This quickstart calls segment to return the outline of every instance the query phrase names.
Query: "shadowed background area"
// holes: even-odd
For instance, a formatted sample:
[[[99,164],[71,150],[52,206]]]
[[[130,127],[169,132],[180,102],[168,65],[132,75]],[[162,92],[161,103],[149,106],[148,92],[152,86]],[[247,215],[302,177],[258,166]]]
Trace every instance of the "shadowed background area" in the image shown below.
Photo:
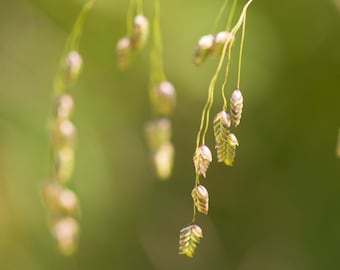
[[[149,62],[148,47],[143,51],[132,68],[125,72],[119,72],[116,67],[115,44],[126,33],[127,0],[98,0],[85,25],[80,47],[85,63],[79,82],[73,90],[75,105],[74,121],[78,130],[75,176],[72,185],[80,198],[82,211],[79,253],[67,259],[59,255],[49,231],[46,210],[43,206],[39,189],[51,169],[47,123],[51,110],[53,79],[67,36],[84,1],[68,0],[0,0],[0,270],[160,269],[298,270],[340,270],[340,162],[335,155],[337,132],[340,125],[340,25],[339,0],[311,1],[254,1],[248,13],[241,86],[244,96],[244,114],[237,134],[240,143],[234,168],[229,168],[213,162],[204,181],[210,195],[210,212],[208,216],[199,215],[197,221],[203,230],[204,236],[193,259],[178,255],[178,231],[191,221],[192,203],[190,193],[194,183],[193,155],[196,134],[209,83],[217,64],[217,59],[210,59],[200,68],[192,66],[193,49],[199,37],[211,32],[223,0],[207,1],[161,1],[161,23],[164,46],[165,69],[168,79],[176,86],[178,102],[173,121],[173,137],[176,153],[173,176],[166,182],[157,181],[149,165],[148,150],[144,141],[144,125],[151,117],[148,95]],[[218,83],[212,115],[218,112],[222,105]],[[150,19],[152,12],[152,1],[145,1],[145,13]],[[210,129],[207,143],[212,150],[215,142]],[[227,89],[228,96],[235,86],[233,82]],[[238,14],[245,1],[239,1]],[[228,20],[224,15],[220,28]]]

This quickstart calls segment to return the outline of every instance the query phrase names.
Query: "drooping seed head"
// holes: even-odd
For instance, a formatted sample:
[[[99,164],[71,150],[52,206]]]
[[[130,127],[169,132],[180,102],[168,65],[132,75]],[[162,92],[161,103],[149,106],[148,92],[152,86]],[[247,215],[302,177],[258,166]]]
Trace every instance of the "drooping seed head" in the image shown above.
[[[232,33],[228,31],[222,31],[218,33],[217,33],[214,38],[214,42],[212,50],[212,54],[215,56],[221,56],[223,49],[226,43],[227,45],[225,46],[232,46],[233,40],[234,42],[234,37]]]
[[[71,255],[74,253],[77,247],[77,243],[79,232],[79,226],[77,222],[74,218],[69,217],[65,217],[57,221],[52,228],[53,234],[57,242],[60,252],[66,256]]]
[[[201,37],[198,42],[194,53],[193,63],[198,66],[198,65],[202,64],[210,53],[211,51],[211,49],[214,43],[214,36],[211,34],[209,34]]]
[[[189,257],[193,257],[194,254],[198,244],[199,244],[201,238],[203,237],[202,230],[199,226],[195,224],[191,224],[180,231],[179,248],[179,254],[184,254],[188,256]]]
[[[144,15],[140,14],[134,18],[133,31],[133,33],[131,39],[131,45],[133,49],[138,50],[142,49],[145,45],[147,41],[149,32],[149,24],[148,20]]]
[[[241,119],[243,107],[243,97],[241,91],[238,89],[237,89],[232,92],[232,93],[230,101],[230,105],[231,117],[233,125],[236,127],[239,125]]]
[[[196,151],[194,154],[193,159],[194,164],[195,168],[196,175],[201,175],[205,177],[206,177],[206,172],[212,160],[212,155],[210,149],[205,145],[201,145]]]
[[[152,101],[153,107],[156,113],[167,116],[170,116],[173,112],[175,107],[176,101],[176,92],[174,87],[170,82],[166,81],[162,81],[154,86],[152,90]]]
[[[116,49],[117,57],[117,65],[118,69],[123,70],[125,70],[130,64],[133,56],[131,42],[130,38],[126,37],[122,37],[117,43]]]
[[[159,149],[152,153],[152,157],[153,163],[157,177],[161,180],[168,180],[171,175],[173,166],[174,156],[175,151],[173,145],[169,142],[165,142],[164,144],[159,147]]]
[[[66,57],[64,68],[64,80],[69,83],[75,82],[77,80],[82,68],[83,63],[81,55],[76,51],[70,51]]]
[[[193,188],[191,195],[192,197],[195,205],[198,211],[202,213],[207,215],[208,214],[209,204],[209,197],[207,189],[202,185],[199,185]]]
[[[164,118],[158,118],[160,119],[155,119],[148,122],[145,127],[145,132],[146,140],[150,149],[155,151],[160,148],[163,144],[169,141],[170,141],[171,135],[171,123],[168,119]]]
[[[65,120],[67,120],[71,115],[73,110],[74,104],[74,102],[72,96],[68,94],[61,94],[63,95],[56,96],[54,99],[53,113],[56,119],[60,121]]]

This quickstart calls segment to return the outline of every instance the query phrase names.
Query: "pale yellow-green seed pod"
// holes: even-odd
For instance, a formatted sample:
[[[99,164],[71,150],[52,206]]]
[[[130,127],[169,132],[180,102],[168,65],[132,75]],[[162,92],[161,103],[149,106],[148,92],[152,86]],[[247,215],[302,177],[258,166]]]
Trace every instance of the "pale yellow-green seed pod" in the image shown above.
[[[82,70],[83,62],[81,55],[76,51],[72,51],[68,53],[65,60],[64,69],[64,78],[65,82],[70,83],[71,83],[75,82],[78,78],[81,71]]]
[[[201,145],[195,152],[193,158],[194,165],[195,167],[195,171],[196,175],[201,175],[205,177],[206,177],[206,172],[209,166],[212,161],[212,155],[210,149],[205,145]]]
[[[202,230],[199,226],[195,224],[191,224],[180,231],[179,248],[179,254],[184,254],[188,256],[189,257],[193,257],[194,254],[198,244],[199,244],[200,240],[203,236]]]
[[[209,197],[207,189],[202,185],[195,186],[191,193],[196,209],[200,212],[207,215],[208,214],[209,204]]]
[[[76,139],[76,129],[73,123],[69,120],[65,119],[63,120],[53,119],[50,123],[50,133],[52,144],[55,149],[58,149],[65,146],[74,147]]]
[[[176,92],[174,86],[168,81],[160,81],[162,82],[156,84],[153,88],[151,94],[152,103],[155,113],[166,116],[170,116],[173,112],[176,104]]]
[[[74,152],[73,148],[67,146],[60,149],[56,152],[56,155],[54,160],[54,164],[55,176],[60,183],[65,183],[69,181],[72,176],[74,167]]]
[[[232,122],[235,127],[237,127],[239,124],[241,119],[243,106],[243,97],[241,91],[238,89],[237,89],[232,92],[232,93],[230,101],[230,109]]]
[[[193,63],[197,66],[201,65],[206,59],[211,52],[214,42],[214,36],[211,34],[203,36],[199,39],[194,52]]]
[[[60,95],[59,95],[54,98],[53,107],[53,114],[56,119],[60,122],[63,120],[65,120],[69,119],[72,113],[74,105],[74,102],[72,96],[68,94],[62,94]]]
[[[145,45],[147,41],[149,33],[149,24],[148,20],[144,15],[140,14],[134,18],[133,25],[133,33],[131,39],[131,45],[134,50],[138,50],[142,49]]]
[[[117,59],[117,65],[118,69],[123,70],[125,70],[130,64],[132,60],[133,56],[131,41],[129,37],[122,37],[117,43],[116,49]]]
[[[79,209],[79,204],[77,195],[72,190],[68,189],[63,189],[60,193],[58,197],[59,206],[62,211],[69,216],[73,216],[74,217],[78,215]]]
[[[155,119],[148,122],[145,126],[145,135],[147,143],[150,149],[154,151],[158,150],[163,144],[170,141],[171,137],[171,123],[168,119],[164,118],[158,118],[160,119]]]
[[[232,45],[234,41],[234,37],[232,33],[228,31],[221,31],[214,36],[214,42],[211,51],[213,56],[221,56],[225,45],[227,43],[226,47],[227,46],[232,46]]]
[[[227,137],[230,132],[231,122],[230,115],[223,110],[222,111],[218,113],[215,117],[213,122],[214,126],[214,133],[216,145],[215,146],[217,153],[217,160],[218,162],[222,162],[226,159],[227,153]]]
[[[224,161],[224,163],[228,166],[233,166],[234,160],[235,160],[236,152],[236,148],[239,144],[237,139],[235,135],[233,133],[229,133],[227,137],[227,148],[226,157]]]
[[[172,171],[175,151],[173,146],[170,142],[166,142],[160,146],[156,151],[152,153],[152,159],[156,175],[161,180],[166,180],[170,178]]]
[[[52,228],[52,232],[56,240],[59,249],[62,254],[67,256],[71,255],[76,251],[78,243],[79,230],[79,226],[77,221],[73,218],[69,217],[65,217],[56,221]]]

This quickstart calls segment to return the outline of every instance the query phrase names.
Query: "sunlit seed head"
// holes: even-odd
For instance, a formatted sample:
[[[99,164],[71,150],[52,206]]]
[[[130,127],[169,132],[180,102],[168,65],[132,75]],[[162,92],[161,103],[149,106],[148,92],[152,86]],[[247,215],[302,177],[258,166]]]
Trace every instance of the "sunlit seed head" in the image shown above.
[[[76,51],[70,51],[66,57],[65,64],[64,73],[64,77],[66,82],[72,82],[76,81],[81,71],[83,63],[82,58],[78,52]]]

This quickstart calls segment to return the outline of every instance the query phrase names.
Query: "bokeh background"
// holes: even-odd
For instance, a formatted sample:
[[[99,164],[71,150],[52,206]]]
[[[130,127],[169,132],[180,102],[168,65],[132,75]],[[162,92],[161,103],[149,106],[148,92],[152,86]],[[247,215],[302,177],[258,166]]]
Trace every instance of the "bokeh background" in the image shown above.
[[[147,93],[149,58],[147,48],[138,58],[134,66],[126,72],[116,70],[115,44],[126,32],[127,0],[98,0],[86,23],[80,48],[85,64],[82,75],[73,92],[76,104],[74,119],[79,133],[73,186],[80,198],[82,209],[80,246],[77,255],[67,258],[59,255],[49,231],[46,212],[38,188],[49,173],[50,166],[47,121],[50,114],[53,79],[67,36],[84,1],[68,0],[0,0],[0,270],[25,270],[150,269],[165,270],[172,269],[289,270],[340,270],[340,162],[335,155],[337,133],[340,126],[340,0],[317,0],[255,1],[248,11],[247,30],[241,82],[245,100],[243,119],[237,133],[240,143],[234,168],[227,168],[221,164],[213,163],[204,182],[210,193],[210,212],[208,216],[199,215],[197,223],[202,227],[204,236],[194,259],[178,255],[178,231],[191,221],[192,205],[190,194],[194,181],[192,158],[197,130],[210,79],[217,64],[217,59],[209,59],[201,68],[193,67],[191,60],[194,46],[199,37],[210,32],[223,1],[174,0],[161,2],[165,66],[168,79],[177,87],[178,105],[173,119],[173,138],[176,149],[176,159],[172,178],[166,182],[157,181],[150,169],[148,151],[144,141],[143,125],[151,116]],[[152,1],[145,1],[145,14],[150,17],[152,13]],[[213,115],[222,107],[217,91]],[[207,144],[213,149],[214,142],[210,131]],[[239,1],[238,12],[245,1]],[[226,91],[234,90],[232,83]],[[227,20],[224,15],[221,25]]]

